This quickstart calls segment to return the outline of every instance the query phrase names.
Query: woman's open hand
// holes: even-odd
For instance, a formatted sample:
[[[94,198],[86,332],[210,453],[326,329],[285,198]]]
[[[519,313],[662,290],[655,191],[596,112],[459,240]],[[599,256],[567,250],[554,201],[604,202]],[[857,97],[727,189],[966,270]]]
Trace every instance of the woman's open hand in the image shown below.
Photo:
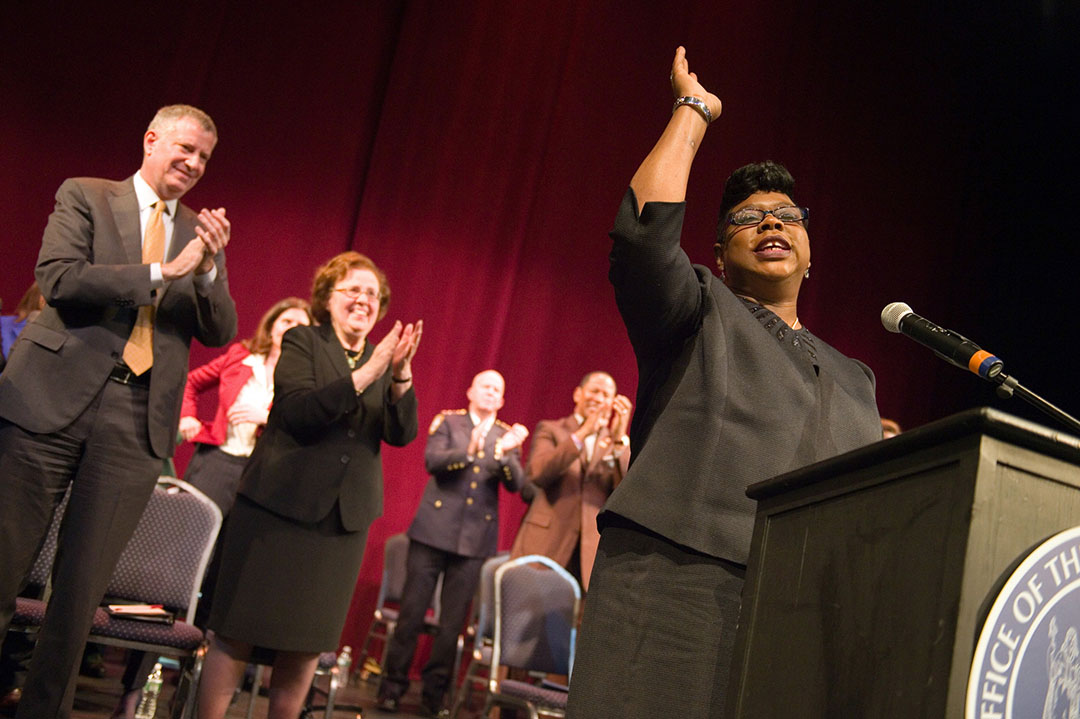
[[[679,46],[674,57],[670,78],[674,97],[694,96],[704,100],[708,106],[714,121],[721,114],[722,104],[719,98],[714,94],[705,89],[698,79],[696,73],[690,72],[684,46]]]

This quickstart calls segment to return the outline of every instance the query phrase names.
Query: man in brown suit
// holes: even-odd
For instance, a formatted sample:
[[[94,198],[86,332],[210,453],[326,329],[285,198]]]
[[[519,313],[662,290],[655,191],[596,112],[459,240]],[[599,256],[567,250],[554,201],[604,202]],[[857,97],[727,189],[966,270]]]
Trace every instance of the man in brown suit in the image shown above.
[[[512,548],[511,557],[539,554],[551,557],[568,569],[587,588],[599,538],[596,521],[599,510],[627,470],[630,452],[627,432],[632,404],[626,396],[616,394],[615,380],[607,372],[593,371],[586,375],[573,391],[574,413],[561,419],[541,421],[535,430],[525,472],[536,489],[533,499]]]

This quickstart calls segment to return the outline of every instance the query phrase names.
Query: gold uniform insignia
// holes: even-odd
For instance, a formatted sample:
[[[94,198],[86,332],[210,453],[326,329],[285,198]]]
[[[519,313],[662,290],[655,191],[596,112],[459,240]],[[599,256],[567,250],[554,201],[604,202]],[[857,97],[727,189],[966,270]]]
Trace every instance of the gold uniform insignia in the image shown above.
[[[459,415],[464,414],[468,411],[464,409],[458,410],[444,410],[434,417],[430,426],[429,427],[429,435],[435,432],[445,418],[446,415]]]

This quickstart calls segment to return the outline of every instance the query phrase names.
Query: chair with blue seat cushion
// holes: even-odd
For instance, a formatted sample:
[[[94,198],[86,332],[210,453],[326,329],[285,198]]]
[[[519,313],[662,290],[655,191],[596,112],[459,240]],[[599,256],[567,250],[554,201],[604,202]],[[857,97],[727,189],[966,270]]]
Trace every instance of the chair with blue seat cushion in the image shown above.
[[[470,623],[459,645],[459,655],[463,653],[464,638],[468,637],[472,643],[470,661],[461,685],[457,690],[451,713],[451,719],[455,719],[463,707],[468,703],[474,688],[484,688],[489,677],[490,669],[494,628],[495,590],[494,578],[496,569],[509,559],[509,552],[503,552],[487,559],[482,566]],[[454,678],[459,674],[455,667]]]
[[[399,617],[399,609],[407,574],[407,558],[409,539],[404,532],[387,537],[384,547],[384,565],[373,618],[364,642],[355,660],[354,671],[363,678],[375,678],[380,675],[385,652],[395,630]],[[440,615],[440,601],[443,577],[440,573],[431,601],[430,607],[425,619],[423,633],[434,635],[438,631]],[[371,650],[373,640],[382,641],[377,660]]]
[[[538,555],[530,555],[502,563],[495,573],[495,609],[491,665],[484,714],[488,717],[495,706],[525,711],[531,719],[541,716],[565,717],[567,692],[564,688],[547,682],[537,683],[500,677],[502,666],[535,675],[572,675],[577,626],[581,600],[581,590],[577,581],[562,567],[552,559]]]
[[[96,611],[88,641],[177,658],[181,671],[179,686],[174,696],[172,717],[193,716],[195,692],[205,648],[203,631],[192,624],[199,595],[199,590],[222,520],[220,508],[199,490],[178,479],[161,477],[132,536],[122,553],[106,590],[108,602],[158,604],[173,612],[177,620],[170,624],[157,623],[111,615],[102,607]],[[39,627],[45,611],[46,600],[19,598],[11,628],[32,633]],[[42,571],[48,573],[55,550],[55,535],[51,528],[52,544],[48,538],[32,573],[32,579]],[[62,505],[54,516],[53,528],[58,527],[63,509]]]

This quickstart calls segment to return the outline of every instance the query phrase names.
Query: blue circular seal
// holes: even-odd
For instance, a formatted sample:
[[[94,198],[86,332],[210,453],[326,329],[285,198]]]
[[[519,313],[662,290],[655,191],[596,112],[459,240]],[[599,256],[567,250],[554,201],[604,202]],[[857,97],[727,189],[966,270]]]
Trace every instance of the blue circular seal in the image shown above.
[[[996,598],[985,621],[976,646],[967,688],[965,718],[972,719],[1074,719],[1080,716],[1080,592],[1076,591],[1080,586],[1080,526],[1053,536],[1031,551],[1010,576]]]

